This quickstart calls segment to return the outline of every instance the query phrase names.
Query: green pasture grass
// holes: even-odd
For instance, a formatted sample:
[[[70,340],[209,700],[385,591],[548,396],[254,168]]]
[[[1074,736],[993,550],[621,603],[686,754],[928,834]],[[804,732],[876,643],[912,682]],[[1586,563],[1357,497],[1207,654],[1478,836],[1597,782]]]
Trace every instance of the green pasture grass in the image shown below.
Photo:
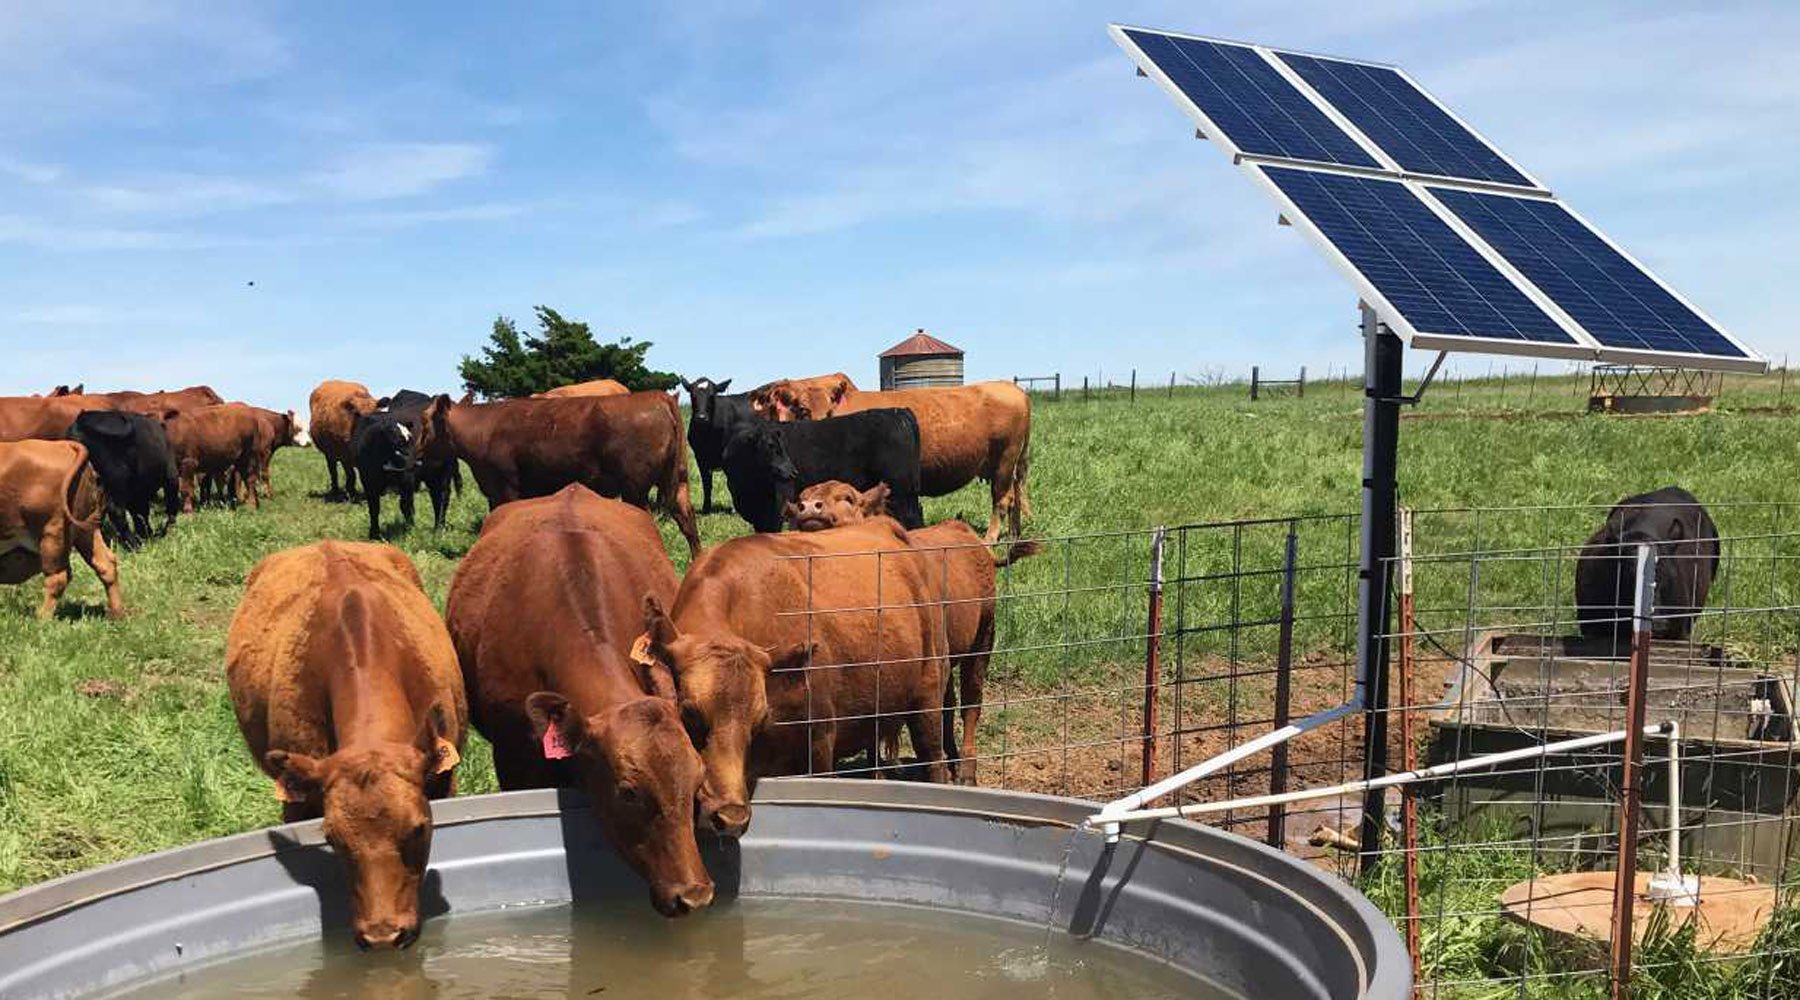
[[[248,570],[267,553],[324,538],[361,539],[367,527],[362,504],[325,502],[323,462],[314,450],[287,449],[273,463],[277,498],[259,510],[205,509],[121,560],[128,618],[106,621],[97,580],[79,565],[59,617],[44,623],[32,618],[42,581],[0,589],[0,891],[128,856],[276,822],[279,811],[268,783],[243,750],[222,681],[224,637]],[[1060,543],[1006,571],[996,678],[1003,683],[1066,684],[1141,660],[1150,526],[1355,510],[1360,476],[1360,395],[1355,388],[1320,384],[1304,397],[1251,401],[1243,386],[1141,392],[1135,404],[1117,392],[1082,402],[1077,393],[1035,398],[1028,532],[1039,537],[1094,536]],[[1417,507],[1544,503],[1608,504],[1628,493],[1681,482],[1709,501],[1790,499],[1800,460],[1800,415],[1779,411],[1771,379],[1745,384],[1712,413],[1678,418],[1589,418],[1575,380],[1542,377],[1527,400],[1516,384],[1438,386],[1402,432],[1402,493]],[[1272,575],[1224,582],[1199,577],[1280,564],[1281,529],[1193,532],[1168,555],[1172,583],[1165,622],[1201,625],[1270,614],[1276,591]],[[1354,523],[1324,522],[1303,530],[1301,587],[1301,649],[1340,648],[1347,639]],[[419,527],[403,532],[392,498],[384,504],[390,540],[410,556],[440,607],[456,561],[472,545],[486,506],[470,478],[442,533],[432,531],[423,494]],[[1479,528],[1485,548],[1579,543],[1597,519],[1590,511],[1577,520],[1494,516]],[[1267,627],[1169,638],[1167,656],[1267,658],[1275,630]],[[1483,603],[1543,602],[1541,572],[1520,571],[1484,582]],[[961,515],[984,527],[989,513],[985,485],[926,501],[928,520]],[[458,772],[463,792],[494,791],[491,755],[475,736]],[[1741,586],[1793,601],[1794,573],[1774,561]],[[701,535],[710,544],[747,531],[735,514],[721,512],[701,517]],[[1427,603],[1460,606],[1467,588],[1452,571]],[[664,543],[680,567],[687,549],[665,520]],[[1718,517],[1726,534],[1753,530],[1727,510]],[[1464,545],[1472,527],[1465,518],[1444,529]],[[720,475],[714,497],[729,501]]]

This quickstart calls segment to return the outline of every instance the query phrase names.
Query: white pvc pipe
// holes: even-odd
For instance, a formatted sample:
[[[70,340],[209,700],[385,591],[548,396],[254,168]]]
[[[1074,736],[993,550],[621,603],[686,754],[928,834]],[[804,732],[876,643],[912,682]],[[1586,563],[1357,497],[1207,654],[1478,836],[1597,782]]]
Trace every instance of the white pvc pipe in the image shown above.
[[[1533,757],[1619,742],[1626,738],[1626,729],[1495,753],[1373,779],[1286,793],[1150,809],[1116,810],[1109,805],[1085,821],[1089,826],[1105,824],[1111,827],[1127,822],[1173,818],[1331,797],[1421,781],[1431,780]],[[1664,735],[1673,733],[1675,724],[1667,722],[1644,728],[1645,735]]]
[[[1301,734],[1339,720],[1362,709],[1362,688],[1359,684],[1356,696],[1348,703],[1316,714],[1252,740],[1103,806],[1101,810],[1087,821],[1089,825],[1102,825],[1108,841],[1116,841],[1119,835],[1118,822],[1121,817],[1130,818],[1145,804],[1206,777],[1234,763],[1285,742]]]

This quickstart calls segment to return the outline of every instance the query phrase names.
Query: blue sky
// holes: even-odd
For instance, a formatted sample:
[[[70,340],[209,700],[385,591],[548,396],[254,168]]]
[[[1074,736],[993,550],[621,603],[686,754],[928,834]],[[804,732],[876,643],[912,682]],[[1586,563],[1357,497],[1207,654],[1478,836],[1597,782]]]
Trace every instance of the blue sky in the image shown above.
[[[1241,373],[1250,366],[1356,366],[1355,295],[1213,148],[1192,139],[1182,114],[1133,70],[1103,30],[1112,19],[1398,63],[1756,350],[1800,353],[1800,200],[1792,195],[1800,144],[1800,6],[1440,2],[756,4],[223,4],[197,1],[30,4],[4,0],[0,23],[0,394],[84,379],[94,388],[213,385],[230,397],[296,407],[321,377],[358,378],[377,390],[452,387],[457,357],[477,349],[496,313],[526,320],[535,303],[653,342],[656,366],[750,383],[840,368],[873,383],[875,353],[920,326],[966,348],[970,377]]]

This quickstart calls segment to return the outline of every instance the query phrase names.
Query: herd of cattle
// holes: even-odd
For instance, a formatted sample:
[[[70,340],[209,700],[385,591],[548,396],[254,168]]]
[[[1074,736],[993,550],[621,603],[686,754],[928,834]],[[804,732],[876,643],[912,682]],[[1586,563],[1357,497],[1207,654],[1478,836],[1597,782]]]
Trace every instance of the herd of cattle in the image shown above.
[[[1038,550],[1018,537],[1029,451],[1030,404],[1011,384],[865,393],[838,374],[728,395],[729,380],[683,380],[692,404],[686,434],[673,396],[590,382],[532,398],[485,403],[409,391],[378,399],[356,382],[325,381],[310,396],[310,421],[223,400],[204,386],[173,393],[54,394],[0,399],[0,582],[46,574],[45,615],[68,583],[67,549],[76,548],[102,578],[112,613],[122,612],[117,565],[100,532],[104,515],[128,545],[148,534],[150,500],[162,490],[167,524],[206,488],[255,504],[276,447],[311,443],[324,455],[331,492],[366,497],[371,538],[380,538],[380,497],[395,492],[409,524],[416,486],[426,486],[438,525],[465,463],[490,505],[478,539],[457,566],[441,616],[404,553],[388,544],[324,541],[268,555],[251,573],[228,635],[225,675],[242,734],[291,820],[317,817],[351,877],[353,937],[362,948],[409,946],[419,932],[418,889],[430,856],[431,800],[451,795],[469,725],[490,741],[501,788],[583,787],[605,837],[646,883],[656,911],[674,917],[709,905],[714,891],[696,837],[743,835],[755,784],[763,776],[834,771],[844,759],[866,758],[875,772],[897,758],[904,730],[926,780],[973,782],[984,679],[995,641],[996,571]],[[1660,543],[1661,634],[1686,635],[1718,567],[1717,529],[1692,494],[1674,488],[1624,500],[1588,544],[1576,571],[1584,632],[1616,635],[1631,590],[1624,545]],[[694,450],[709,511],[713,471],[725,472],[735,508],[757,531],[702,550],[687,489],[687,448]],[[977,477],[992,483],[993,514],[984,536],[959,520],[924,526],[919,498],[957,489]],[[686,574],[678,574],[650,514],[652,490],[694,555]]]

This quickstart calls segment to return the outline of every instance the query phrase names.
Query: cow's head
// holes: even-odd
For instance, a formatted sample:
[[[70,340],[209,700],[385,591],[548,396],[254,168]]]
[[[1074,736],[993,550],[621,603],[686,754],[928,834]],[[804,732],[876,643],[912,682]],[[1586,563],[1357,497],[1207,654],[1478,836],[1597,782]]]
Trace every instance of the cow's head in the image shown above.
[[[749,758],[752,741],[769,726],[768,677],[775,670],[803,669],[809,665],[815,646],[809,643],[766,649],[729,632],[707,635],[682,635],[654,596],[646,596],[644,603],[650,654],[669,668],[674,679],[681,723],[705,764],[705,781],[697,801],[699,825],[725,836],[742,836],[752,818],[749,802],[754,780]]]
[[[742,515],[760,532],[777,532],[781,530],[781,512],[784,504],[793,499],[798,491],[799,471],[788,452],[780,428],[768,421],[751,421],[734,433],[723,450],[722,462],[735,504]]]
[[[792,385],[790,395],[796,398],[797,402],[791,405],[795,412],[792,419],[822,419],[834,413],[854,386],[846,374],[836,373],[829,376],[821,376],[800,381]]]
[[[784,505],[784,519],[799,531],[814,531],[861,522],[872,517],[887,516],[887,500],[891,492],[886,483],[879,483],[863,492],[844,482],[832,480],[810,486],[801,492],[797,500]]]
[[[283,437],[286,443],[299,447],[309,447],[313,444],[306,426],[298,419],[294,410],[290,409],[283,413]]]
[[[681,379],[681,385],[690,394],[691,419],[697,423],[710,424],[714,422],[716,415],[716,397],[727,390],[733,380],[729,379],[717,381],[703,376],[694,380]]]
[[[435,706],[423,721],[413,743],[379,742],[343,749],[322,759],[273,749],[263,759],[268,770],[276,776],[276,793],[283,802],[322,805],[324,836],[347,866],[351,890],[354,941],[361,948],[406,948],[419,936],[419,887],[428,862],[432,832],[432,819],[425,790],[427,782],[452,770],[459,761],[458,751],[448,737],[443,710]]]
[[[683,727],[674,700],[652,695],[630,700],[595,715],[581,716],[560,693],[541,691],[531,695],[525,704],[540,743],[554,729],[589,795],[603,832],[616,851],[648,884],[653,906],[665,917],[678,917],[709,905],[715,888],[700,856],[695,837],[697,806],[705,774],[703,763]]]

